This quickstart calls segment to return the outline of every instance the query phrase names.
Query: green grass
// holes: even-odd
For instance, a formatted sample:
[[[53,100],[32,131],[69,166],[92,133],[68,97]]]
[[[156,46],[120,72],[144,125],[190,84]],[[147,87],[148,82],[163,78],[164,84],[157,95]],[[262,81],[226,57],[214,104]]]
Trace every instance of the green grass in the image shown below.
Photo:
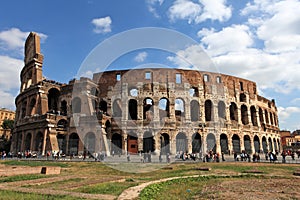
[[[10,161],[5,161],[0,164],[2,164],[16,166],[28,166],[32,167],[43,166],[58,166],[64,168],[71,166],[67,163],[63,162],[47,161],[35,161],[27,160],[29,161],[13,160],[8,160]]]
[[[33,180],[43,178],[50,177],[45,175],[39,174],[28,174],[26,175],[18,175],[6,177],[1,177],[0,179],[0,183],[11,182],[22,181],[29,180]]]
[[[137,185],[139,184],[131,181],[127,181],[129,182],[114,182],[104,183],[88,186],[82,187],[74,190],[74,191],[79,192],[93,194],[106,194],[115,195],[119,195],[126,189]]]
[[[230,179],[243,178],[254,178],[252,177],[259,178],[263,176],[244,175],[219,177],[214,175],[205,176],[186,178],[181,178],[155,184],[150,185],[142,190],[139,199],[142,200],[166,200],[171,199],[169,200],[182,199],[195,199],[193,198],[201,193],[202,188],[206,185],[216,185],[224,180]],[[204,197],[205,193],[200,196]],[[211,192],[216,192],[215,190]],[[209,198],[209,196],[206,197]]]
[[[65,200],[71,200],[86,199],[84,198],[74,197],[62,195],[50,195],[36,194],[26,193],[11,191],[0,190],[0,200],[38,200],[58,200],[56,199]]]

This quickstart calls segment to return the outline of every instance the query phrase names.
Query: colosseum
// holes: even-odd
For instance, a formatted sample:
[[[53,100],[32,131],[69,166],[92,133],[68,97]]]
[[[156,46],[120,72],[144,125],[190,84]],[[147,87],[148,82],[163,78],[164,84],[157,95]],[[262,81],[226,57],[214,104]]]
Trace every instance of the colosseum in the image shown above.
[[[113,152],[117,154],[148,152],[165,154],[169,153],[173,155],[181,151],[192,153],[204,153],[211,150],[220,153],[228,153],[245,151],[249,153],[262,153],[280,151],[281,147],[278,122],[277,109],[274,100],[269,100],[257,94],[257,87],[255,82],[228,75],[203,71],[166,68],[156,68],[104,71],[94,74],[92,79],[83,77],[78,80],[72,80],[67,84],[45,79],[42,72],[43,64],[43,56],[40,50],[40,39],[36,33],[30,33],[25,44],[25,64],[20,75],[21,81],[20,94],[15,98],[16,108],[16,118],[12,144],[13,152],[35,151],[41,155],[54,151],[63,153],[67,155],[77,155],[86,153],[103,152],[109,155]]]

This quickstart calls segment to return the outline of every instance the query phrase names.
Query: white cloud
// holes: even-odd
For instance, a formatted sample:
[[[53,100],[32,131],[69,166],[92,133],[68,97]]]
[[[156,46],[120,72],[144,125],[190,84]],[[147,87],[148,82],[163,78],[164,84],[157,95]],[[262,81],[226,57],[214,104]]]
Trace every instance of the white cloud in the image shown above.
[[[199,4],[192,1],[188,0],[176,0],[173,4],[169,9],[169,17],[171,21],[176,21],[177,19],[182,20],[188,20],[189,25],[193,22],[197,23],[196,24],[200,23],[209,19],[212,20],[217,20],[221,22],[227,21],[231,16],[232,14],[231,7],[226,5],[226,0],[213,0],[215,1],[207,0],[199,0]]]
[[[20,86],[19,87],[20,82],[19,78],[19,74],[23,66],[24,65],[22,60],[15,59],[7,56],[1,56],[0,54],[0,87],[0,91],[1,107],[4,107],[12,109],[14,106],[14,96],[12,93],[13,90],[18,90]]]
[[[176,0],[173,4],[169,9],[169,19],[170,17],[171,21],[175,21],[178,19],[183,19],[188,20],[188,23],[191,23],[200,15],[201,11],[201,6],[198,4],[188,0]]]
[[[29,32],[24,32],[17,28],[11,28],[11,29],[0,32],[0,44],[3,48],[4,45],[9,50],[13,50],[22,48],[23,50],[25,42],[25,41],[27,37],[29,34]],[[38,33],[41,39],[41,42],[43,42],[47,37],[48,36],[42,33]]]
[[[201,43],[206,46],[206,49],[212,57],[213,56],[223,54],[230,52],[234,52],[244,50],[252,45],[253,43],[252,35],[250,31],[248,26],[244,25],[232,25],[232,26],[224,28],[220,31],[219,32],[215,32],[214,30],[203,29],[198,32],[198,36],[202,37],[201,39]]]
[[[11,29],[4,31],[0,32],[0,36],[1,46],[5,45],[9,50],[17,49],[18,48],[22,48],[24,47],[24,43],[29,33],[27,32],[23,32],[18,29],[19,28],[11,28]]]
[[[161,6],[163,4],[164,0],[146,0],[147,5],[149,12],[153,14],[155,16],[153,17],[160,18],[160,16],[157,12],[156,8],[154,7],[157,5]]]
[[[138,55],[133,59],[137,62],[144,62],[144,61],[147,57],[148,56],[147,52],[142,52],[138,53]]]
[[[92,20],[92,24],[95,25],[94,32],[97,33],[107,33],[111,32],[111,25],[112,21],[110,17],[108,15],[107,17],[101,18],[96,18]]]
[[[200,16],[196,18],[196,23],[199,23],[204,21],[208,19],[213,20],[217,20],[221,22],[227,21],[231,17],[232,13],[232,9],[230,6],[226,6],[226,0],[213,0],[215,1],[209,0],[199,0],[200,2],[203,6],[203,12]]]
[[[281,120],[283,120],[283,122],[286,120],[292,115],[296,113],[300,113],[300,108],[298,107],[285,107],[287,108],[282,107],[278,107],[277,109],[278,111],[278,115]]]
[[[241,15],[250,15],[249,24],[255,27],[257,31],[257,37],[264,41],[265,46],[265,50],[271,53],[279,53],[289,51],[293,51],[300,48],[300,44],[299,40],[300,36],[300,15],[298,14],[300,9],[300,3],[298,0],[280,1],[273,1],[268,0],[264,1],[255,1],[251,4],[247,4],[246,8],[242,10]]]

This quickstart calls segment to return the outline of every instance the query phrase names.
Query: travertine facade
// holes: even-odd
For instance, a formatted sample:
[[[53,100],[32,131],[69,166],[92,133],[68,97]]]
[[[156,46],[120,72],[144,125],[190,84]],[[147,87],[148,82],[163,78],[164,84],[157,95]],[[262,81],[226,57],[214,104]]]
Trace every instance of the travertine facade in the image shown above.
[[[13,138],[13,145],[14,151],[37,151],[42,154],[48,151],[60,151],[67,154],[80,154],[85,151],[89,153],[104,151],[109,155],[111,152],[120,153],[130,152],[135,153],[141,152],[168,153],[174,154],[180,151],[186,151],[190,153],[204,153],[210,150],[221,153],[238,152],[244,150],[249,153],[257,152],[280,151],[280,139],[276,106],[274,100],[269,100],[257,94],[256,84],[248,80],[223,74],[190,70],[157,68],[108,71],[94,74],[93,80],[86,78],[71,81],[67,84],[62,84],[44,79],[42,75],[42,69],[43,57],[40,52],[39,37],[35,33],[31,33],[26,41],[25,50],[25,65],[21,73],[21,86],[20,93],[16,99],[16,126]]]

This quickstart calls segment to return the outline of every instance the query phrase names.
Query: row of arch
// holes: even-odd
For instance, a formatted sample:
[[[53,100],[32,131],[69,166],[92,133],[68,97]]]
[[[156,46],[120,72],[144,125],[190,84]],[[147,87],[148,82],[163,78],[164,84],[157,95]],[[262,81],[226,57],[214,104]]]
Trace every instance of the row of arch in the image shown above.
[[[263,136],[261,139],[255,134],[252,141],[249,135],[245,135],[241,139],[236,133],[230,138],[231,144],[230,146],[228,136],[224,133],[220,135],[219,144],[216,143],[217,140],[214,134],[211,133],[206,136],[206,141],[203,141],[203,137],[198,133],[194,133],[190,139],[186,135],[184,132],[179,132],[175,138],[175,146],[172,147],[178,152],[188,152],[189,141],[190,142],[192,153],[204,153],[205,149],[208,151],[211,150],[216,153],[217,145],[220,145],[220,151],[226,153],[230,153],[230,151],[237,152],[245,151],[248,153],[252,153],[256,152],[261,153],[280,151],[280,143],[279,139]],[[63,153],[77,155],[82,144],[83,150],[89,153],[95,153],[96,139],[94,132],[90,132],[85,135],[83,143],[80,145],[80,139],[77,133],[73,133],[69,135],[57,134],[57,139],[59,150]],[[143,135],[143,152],[154,152],[156,147],[155,143],[159,142],[160,153],[164,154],[171,153],[171,140],[169,134],[165,133],[160,134],[159,141],[156,141],[151,131],[145,131]],[[42,133],[38,132],[33,140],[31,132],[26,134],[24,142],[24,150],[28,150],[35,151],[42,154],[42,148],[44,139]],[[115,133],[111,136],[111,151],[117,154],[122,153],[125,147],[124,146],[122,135]],[[136,133],[132,132],[126,137],[127,147],[126,151],[133,153],[138,153],[139,149],[138,137]],[[206,148],[203,148],[205,144]]]

